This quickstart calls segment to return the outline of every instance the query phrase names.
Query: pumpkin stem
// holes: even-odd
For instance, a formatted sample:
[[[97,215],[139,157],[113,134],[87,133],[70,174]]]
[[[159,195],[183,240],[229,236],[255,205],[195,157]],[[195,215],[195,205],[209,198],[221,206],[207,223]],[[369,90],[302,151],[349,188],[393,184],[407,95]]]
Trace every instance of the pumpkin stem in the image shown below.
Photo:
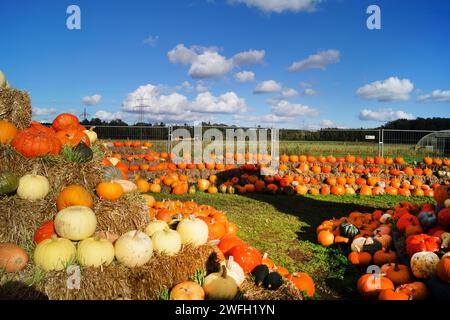
[[[394,270],[395,271],[400,271],[400,269],[398,267],[398,263],[395,263]]]
[[[222,266],[222,277],[225,278],[227,277],[227,268],[224,266]]]
[[[134,233],[134,238],[136,238],[138,236],[139,232],[139,230],[136,230],[135,235]]]
[[[230,269],[231,269],[231,266],[234,261],[234,260],[233,256],[229,256],[229,258],[227,264],[227,268]]]
[[[190,215],[189,218],[190,220],[194,221],[195,219],[195,215],[193,214],[194,215]]]

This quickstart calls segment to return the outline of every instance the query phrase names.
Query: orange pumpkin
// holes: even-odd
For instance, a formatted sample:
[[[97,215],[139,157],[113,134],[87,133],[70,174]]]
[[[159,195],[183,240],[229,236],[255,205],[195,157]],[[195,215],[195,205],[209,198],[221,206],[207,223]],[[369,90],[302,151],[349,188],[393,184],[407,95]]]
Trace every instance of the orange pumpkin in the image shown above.
[[[305,292],[308,297],[313,297],[315,293],[315,285],[313,280],[308,274],[300,272],[287,276],[287,279],[293,283],[296,287],[296,288],[302,292]]]
[[[60,141],[62,145],[65,145],[74,146],[83,141],[86,145],[90,146],[90,140],[88,136],[83,132],[81,132],[76,129],[72,128],[68,128],[68,129],[57,131],[56,136]]]
[[[148,181],[144,179],[138,179],[136,182],[137,187],[140,192],[145,193],[149,191],[150,189],[150,185]]]
[[[57,204],[58,212],[70,206],[85,206],[91,208],[93,207],[93,199],[91,195],[84,187],[80,185],[75,184],[67,187],[62,190],[59,194],[57,200]]]
[[[52,124],[52,126],[55,131],[59,131],[73,128],[77,129],[80,124],[78,118],[74,115],[66,113],[62,113],[64,114],[59,114],[54,120]]]
[[[170,299],[173,300],[204,300],[205,296],[205,293],[203,289],[200,285],[195,282],[191,281],[186,281],[176,285],[171,291],[170,294]]]
[[[113,182],[102,182],[97,185],[96,190],[97,195],[101,198],[112,201],[119,200],[117,199],[121,198],[124,192],[123,188],[120,184]]]
[[[17,127],[13,124],[5,120],[0,120],[0,144],[10,144],[13,139],[17,135],[18,131]]]

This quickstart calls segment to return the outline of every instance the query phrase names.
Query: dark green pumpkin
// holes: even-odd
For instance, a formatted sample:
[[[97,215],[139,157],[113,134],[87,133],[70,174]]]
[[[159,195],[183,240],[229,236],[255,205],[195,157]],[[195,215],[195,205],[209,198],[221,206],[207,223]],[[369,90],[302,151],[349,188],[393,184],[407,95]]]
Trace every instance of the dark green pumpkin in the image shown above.
[[[269,269],[267,266],[267,265],[262,264],[255,267],[252,272],[252,275],[254,278],[256,285],[261,286],[259,285],[263,284],[266,278],[269,274]]]
[[[281,275],[277,272],[270,272],[266,277],[264,281],[264,287],[267,289],[272,290],[276,290],[283,284],[283,280]]]
[[[120,179],[124,179],[124,176],[122,172],[116,167],[112,166],[108,166],[108,167],[103,168],[103,179],[106,181],[116,180]]]
[[[355,237],[359,232],[359,230],[356,226],[349,222],[345,221],[341,223],[339,228],[340,234],[340,235],[344,237],[351,238]]]
[[[19,180],[17,176],[11,172],[4,172],[0,173],[0,195],[7,195],[13,193],[17,190],[19,184]]]
[[[291,186],[287,186],[283,188],[283,193],[287,195],[294,195],[295,193],[295,191],[293,187]]]
[[[82,162],[87,162],[92,160],[93,158],[93,152],[84,142],[80,142],[78,145],[73,148],[73,151],[81,157]]]
[[[383,248],[381,242],[376,239],[372,237],[368,237],[365,242],[362,249],[364,249],[362,250],[369,253],[372,255],[374,255],[376,251],[377,251]]]

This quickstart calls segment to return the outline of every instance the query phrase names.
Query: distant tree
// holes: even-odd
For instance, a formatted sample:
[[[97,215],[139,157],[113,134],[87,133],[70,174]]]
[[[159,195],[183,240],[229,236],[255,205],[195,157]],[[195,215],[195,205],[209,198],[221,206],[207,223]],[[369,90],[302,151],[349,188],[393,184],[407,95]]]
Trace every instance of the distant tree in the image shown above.
[[[120,119],[117,119],[110,121],[109,125],[114,126],[128,126],[128,124],[122,120]]]
[[[400,119],[386,123],[385,125],[381,126],[381,128],[386,129],[413,130],[428,130],[433,131],[450,130],[450,118],[418,118],[413,120]]]

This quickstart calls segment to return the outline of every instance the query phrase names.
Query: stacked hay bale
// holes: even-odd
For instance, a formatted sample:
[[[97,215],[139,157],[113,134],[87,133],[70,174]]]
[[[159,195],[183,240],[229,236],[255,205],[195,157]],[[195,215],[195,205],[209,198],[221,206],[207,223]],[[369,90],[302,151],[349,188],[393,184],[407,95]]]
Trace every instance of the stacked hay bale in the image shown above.
[[[6,120],[15,124],[19,129],[23,129],[29,127],[31,123],[32,113],[31,100],[29,94],[26,92],[11,88],[0,88],[0,119]]]

